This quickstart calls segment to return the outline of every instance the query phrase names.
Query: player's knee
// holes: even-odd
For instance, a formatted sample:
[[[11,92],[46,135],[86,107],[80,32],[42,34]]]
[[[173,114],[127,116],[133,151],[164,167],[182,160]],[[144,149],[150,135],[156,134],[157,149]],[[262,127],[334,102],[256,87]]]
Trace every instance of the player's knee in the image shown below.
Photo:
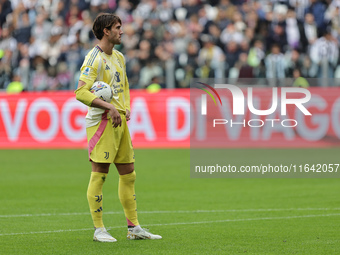
[[[130,174],[131,176],[131,178],[134,182],[136,179],[136,172],[133,170]]]
[[[92,172],[106,173],[110,172],[109,171],[110,164],[108,163],[101,163],[91,162],[92,164]]]
[[[119,173],[119,175],[127,175],[132,173],[133,171],[134,173],[134,164],[132,163],[130,164],[116,164],[117,169]]]
[[[136,174],[135,171],[132,171],[132,172],[122,175],[119,176],[125,181],[128,182],[135,182],[136,178]]]

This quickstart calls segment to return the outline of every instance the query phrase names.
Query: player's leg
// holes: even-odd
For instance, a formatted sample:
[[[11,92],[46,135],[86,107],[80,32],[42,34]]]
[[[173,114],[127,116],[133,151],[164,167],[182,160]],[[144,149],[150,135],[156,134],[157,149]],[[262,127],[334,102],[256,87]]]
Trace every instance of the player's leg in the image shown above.
[[[135,190],[135,186],[136,174],[134,170],[134,163],[129,163],[125,164],[115,163],[116,166],[119,173],[119,178],[118,193],[120,201],[123,207],[127,222],[128,227],[133,227],[139,225],[137,217],[137,210]]]
[[[123,164],[119,163],[115,163],[116,166],[119,173],[119,198],[124,210],[124,211],[128,226],[128,231],[127,238],[132,240],[137,239],[161,239],[162,237],[158,235],[155,235],[140,227],[138,220],[137,213],[137,208],[135,190],[135,186],[136,174],[134,170],[134,163]]]
[[[108,173],[110,164],[106,163],[99,163],[91,162],[92,166],[92,170],[90,180],[87,191],[87,197],[94,226],[96,228],[100,228],[104,227],[102,218],[103,202],[102,188]]]
[[[111,236],[106,230],[104,226],[102,218],[103,214],[103,199],[102,188],[108,173],[110,164],[108,163],[98,163],[92,162],[92,169],[90,181],[88,187],[87,193],[87,197],[94,226],[95,227],[95,231],[93,239],[94,241],[107,242],[114,242],[117,240]]]
[[[162,237],[157,235],[153,235],[140,227],[137,216],[137,210],[135,190],[135,186],[136,174],[134,170],[134,153],[129,132],[126,121],[125,115],[122,115],[121,137],[119,149],[118,150],[114,162],[116,166],[119,173],[119,198],[123,207],[125,215],[128,225],[128,232],[127,239],[161,239]]]
[[[87,197],[93,222],[95,229],[93,240],[103,242],[115,242],[116,240],[105,229],[102,218],[103,214],[103,198],[102,189],[106,178],[109,171],[109,167],[113,160],[115,152],[113,147],[112,136],[113,138],[112,127],[103,120],[95,126],[86,129],[89,143],[89,156],[92,166],[92,171],[87,193]]]

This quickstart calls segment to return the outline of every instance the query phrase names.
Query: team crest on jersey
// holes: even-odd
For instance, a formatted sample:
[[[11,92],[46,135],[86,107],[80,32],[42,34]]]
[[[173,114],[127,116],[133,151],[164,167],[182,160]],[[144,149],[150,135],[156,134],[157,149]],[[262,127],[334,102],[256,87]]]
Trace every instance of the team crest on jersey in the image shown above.
[[[120,79],[120,73],[116,71],[115,76],[115,80],[118,84],[121,80]]]
[[[103,60],[106,65],[106,59],[103,59]]]

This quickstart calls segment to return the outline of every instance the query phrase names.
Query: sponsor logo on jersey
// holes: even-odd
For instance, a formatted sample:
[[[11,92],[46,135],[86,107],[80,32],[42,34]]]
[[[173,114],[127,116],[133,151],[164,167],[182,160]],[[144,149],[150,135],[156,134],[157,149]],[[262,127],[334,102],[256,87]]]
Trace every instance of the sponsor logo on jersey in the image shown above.
[[[106,64],[105,70],[110,70],[110,67],[107,65]]]

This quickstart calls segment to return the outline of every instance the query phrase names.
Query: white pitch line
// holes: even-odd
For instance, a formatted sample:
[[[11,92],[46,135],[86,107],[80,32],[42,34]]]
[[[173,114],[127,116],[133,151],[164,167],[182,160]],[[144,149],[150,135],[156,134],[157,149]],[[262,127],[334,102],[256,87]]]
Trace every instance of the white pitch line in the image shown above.
[[[215,213],[238,212],[259,212],[282,211],[335,211],[340,210],[340,208],[266,208],[261,209],[240,209],[218,210],[188,210],[166,211],[139,211],[138,214],[160,214],[193,213]],[[91,213],[87,212],[76,212],[74,213],[57,213],[35,214],[30,214],[8,215],[0,215],[0,218],[7,218],[28,217],[35,217],[58,216],[71,216],[88,215]],[[113,210],[108,212],[104,212],[104,214],[124,214],[123,211],[114,212]]]
[[[219,223],[232,222],[253,221],[270,220],[291,219],[302,218],[323,217],[327,217],[340,216],[340,213],[336,214],[332,214],[314,215],[301,215],[293,216],[271,217],[254,218],[238,219],[230,219],[220,220],[210,221],[188,222],[175,222],[171,223],[151,224],[147,224],[144,226],[160,226],[183,225],[193,225],[204,224]],[[93,228],[85,228],[81,229],[72,229],[44,231],[31,232],[11,233],[0,233],[0,236],[7,236],[22,235],[41,234],[58,233],[65,232],[69,232],[86,231],[93,230]],[[109,227],[106,229],[126,228],[126,226],[114,226],[113,227]]]

